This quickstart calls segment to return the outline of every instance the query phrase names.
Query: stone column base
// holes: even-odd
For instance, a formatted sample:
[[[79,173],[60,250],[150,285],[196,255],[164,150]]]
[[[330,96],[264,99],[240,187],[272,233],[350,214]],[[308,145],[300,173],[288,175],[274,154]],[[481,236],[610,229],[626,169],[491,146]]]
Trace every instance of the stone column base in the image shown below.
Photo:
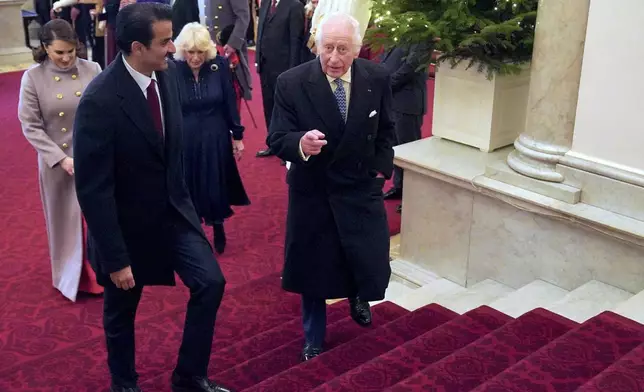
[[[552,145],[537,141],[528,136],[521,134],[514,144],[516,150],[509,154],[507,161],[509,166],[517,172],[529,177],[540,180],[560,183],[564,181],[564,176],[556,171],[556,166],[560,160],[569,150],[568,148]]]

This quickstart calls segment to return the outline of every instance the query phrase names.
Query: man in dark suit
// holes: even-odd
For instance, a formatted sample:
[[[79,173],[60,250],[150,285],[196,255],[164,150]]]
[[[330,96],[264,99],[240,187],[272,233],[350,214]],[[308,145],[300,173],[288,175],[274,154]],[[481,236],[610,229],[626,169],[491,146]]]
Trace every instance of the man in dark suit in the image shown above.
[[[421,130],[424,116],[427,111],[427,83],[428,73],[426,67],[419,69],[424,59],[429,59],[433,50],[432,45],[415,45],[408,47],[395,47],[383,55],[383,65],[390,73],[391,77],[393,100],[393,116],[396,134],[396,144],[400,145],[421,139]],[[402,199],[403,173],[402,169],[396,166],[394,172],[394,186],[385,193],[385,199],[398,200]]]
[[[136,310],[144,285],[174,285],[175,271],[190,290],[190,296],[178,361],[172,376],[172,392],[223,392],[228,390],[212,383],[206,376],[212,344],[215,319],[224,292],[225,280],[193,207],[184,181],[182,163],[182,116],[176,81],[166,57],[176,50],[172,41],[171,7],[156,3],[139,3],[126,6],[119,11],[116,24],[116,35],[120,53],[113,63],[88,86],[79,105],[74,126],[75,179],[78,198],[88,227],[88,247],[89,257],[100,284],[104,286],[104,327],[107,341],[108,363],[112,381],[111,392],[139,392],[135,367],[134,324]]]
[[[300,0],[263,0],[260,7],[256,56],[257,70],[260,76],[264,113],[267,129],[270,129],[271,118],[273,111],[276,80],[280,74],[300,64],[301,60],[302,43],[304,38],[304,8]],[[266,157],[274,155],[272,149],[268,148],[258,152],[256,157]]]
[[[302,295],[305,343],[301,359],[308,360],[322,353],[326,326],[326,299],[348,298],[352,318],[360,325],[367,326],[372,322],[369,301],[382,300],[390,278],[389,251],[389,233],[382,192],[385,178],[390,178],[393,170],[393,156],[394,126],[390,116],[391,94],[389,77],[382,66],[363,59],[357,59],[361,42],[358,22],[349,15],[331,14],[325,18],[316,37],[320,57],[284,73],[278,78],[275,99],[275,107],[267,143],[277,156],[292,163],[287,176],[289,195],[283,288]]]

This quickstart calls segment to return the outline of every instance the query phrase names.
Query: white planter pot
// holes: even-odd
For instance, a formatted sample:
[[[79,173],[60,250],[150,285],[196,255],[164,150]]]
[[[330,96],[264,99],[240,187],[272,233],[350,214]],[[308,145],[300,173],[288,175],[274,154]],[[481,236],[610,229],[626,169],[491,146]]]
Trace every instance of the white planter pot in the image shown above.
[[[475,147],[487,152],[512,144],[519,135],[524,130],[529,88],[530,73],[528,67],[518,75],[496,76],[491,80],[486,79],[486,73],[478,73],[476,64],[468,70],[464,69],[469,62],[464,61],[454,69],[447,61],[436,68],[432,134],[439,137]]]

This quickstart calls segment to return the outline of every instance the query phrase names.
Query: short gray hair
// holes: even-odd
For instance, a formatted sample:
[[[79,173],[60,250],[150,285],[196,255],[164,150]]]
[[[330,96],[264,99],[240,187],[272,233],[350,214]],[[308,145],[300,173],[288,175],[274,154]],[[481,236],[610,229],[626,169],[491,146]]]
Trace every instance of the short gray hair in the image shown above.
[[[353,16],[345,13],[334,12],[324,16],[318,28],[315,36],[316,46],[320,47],[322,44],[322,40],[326,26],[331,23],[343,23],[352,27],[353,33],[353,38],[352,38],[355,51],[358,52],[362,44],[362,40],[360,24]]]

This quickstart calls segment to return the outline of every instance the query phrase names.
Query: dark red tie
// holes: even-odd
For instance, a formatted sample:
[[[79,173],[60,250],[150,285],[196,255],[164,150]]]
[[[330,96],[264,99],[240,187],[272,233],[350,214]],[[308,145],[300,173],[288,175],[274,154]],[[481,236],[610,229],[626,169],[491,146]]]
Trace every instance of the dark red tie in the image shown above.
[[[153,121],[155,128],[163,138],[162,115],[158,95],[155,86],[157,82],[153,79],[150,83],[147,89],[147,100],[150,111]]]
[[[275,14],[277,5],[277,0],[272,0],[270,11],[271,16],[272,15]]]

